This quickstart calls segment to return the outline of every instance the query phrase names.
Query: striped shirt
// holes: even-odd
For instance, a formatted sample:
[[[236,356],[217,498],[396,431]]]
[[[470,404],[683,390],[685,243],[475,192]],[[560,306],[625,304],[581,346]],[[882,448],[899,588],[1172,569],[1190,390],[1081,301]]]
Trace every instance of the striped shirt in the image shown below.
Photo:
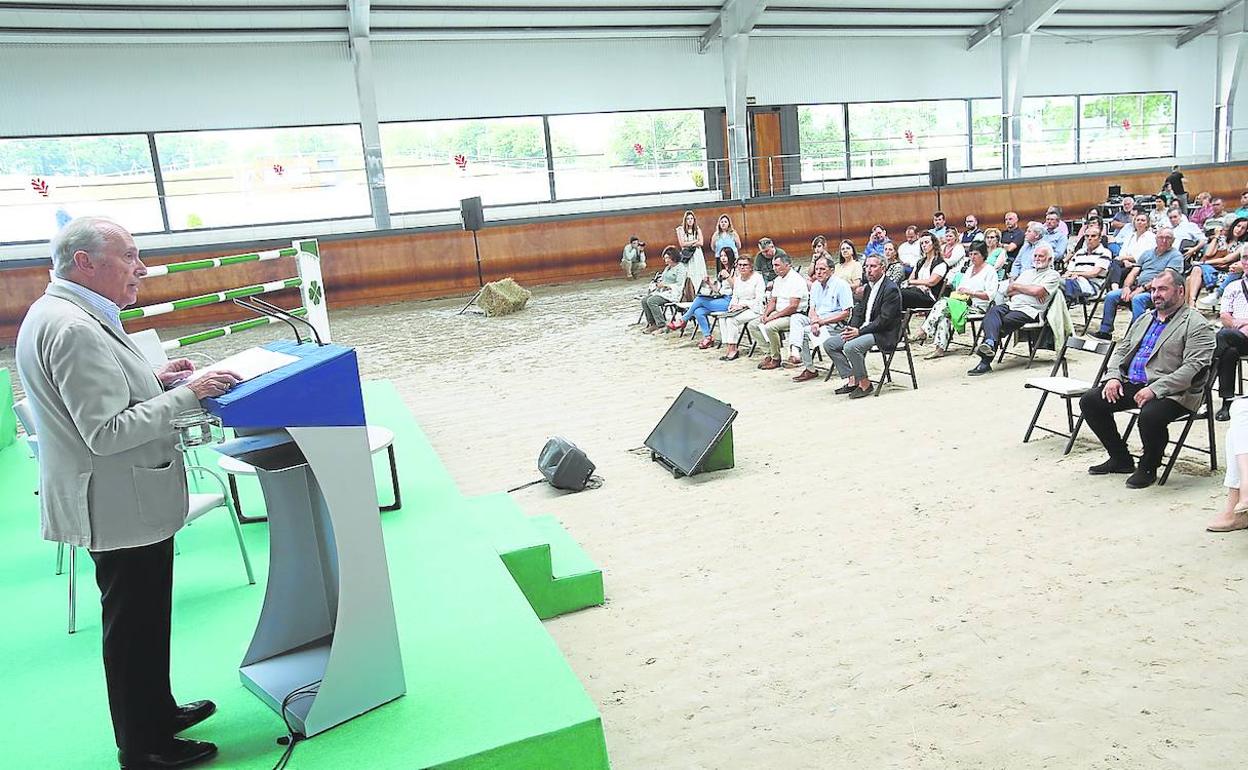
[[[1145,365],[1152,354],[1168,322],[1160,319],[1155,311],[1152,314],[1152,319],[1136,353],[1131,362],[1128,372],[1128,378],[1131,383],[1147,384],[1147,376],[1145,370]]]
[[[120,318],[121,308],[110,300],[82,285],[54,275],[51,279],[51,283],[71,291],[106,318],[115,329],[124,333],[122,323]]]

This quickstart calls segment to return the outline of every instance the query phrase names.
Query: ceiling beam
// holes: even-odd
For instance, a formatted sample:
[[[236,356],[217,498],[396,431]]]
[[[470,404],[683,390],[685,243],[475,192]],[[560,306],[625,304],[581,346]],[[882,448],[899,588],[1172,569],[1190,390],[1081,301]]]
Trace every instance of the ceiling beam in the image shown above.
[[[1184,30],[1176,39],[1176,48],[1181,48],[1205,34],[1216,29],[1222,16],[1230,12],[1242,4],[1243,0],[1237,0],[1201,22]]]
[[[1062,4],[1063,0],[1016,0],[968,37],[967,42],[967,50],[973,50],[990,37],[994,32],[1005,27],[1003,34],[1031,34],[1052,17]]]
[[[371,0],[348,0],[349,25],[348,29],[350,38],[362,37],[366,38],[370,36],[371,20]]]
[[[726,0],[721,8],[719,16],[709,25],[699,38],[698,53],[705,53],[715,38],[739,34],[749,34],[757,23],[767,4],[765,0]]]

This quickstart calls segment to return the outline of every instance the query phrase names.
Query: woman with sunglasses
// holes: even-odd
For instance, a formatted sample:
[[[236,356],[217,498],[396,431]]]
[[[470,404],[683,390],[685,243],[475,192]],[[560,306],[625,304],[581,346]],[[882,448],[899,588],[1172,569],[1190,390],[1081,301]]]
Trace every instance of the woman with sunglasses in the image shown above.
[[[737,274],[733,281],[733,294],[726,312],[730,314],[722,317],[720,326],[721,330],[721,338],[726,348],[725,355],[720,357],[720,361],[735,361],[739,356],[738,342],[742,335],[742,330],[748,322],[762,315],[766,287],[762,276],[754,270],[753,262],[746,256],[741,256],[736,260]]]
[[[705,350],[713,344],[707,314],[727,311],[731,303],[735,272],[734,265],[737,255],[735,250],[730,246],[722,246],[718,255],[718,271],[713,279],[708,276],[689,308],[679,320],[674,320],[668,324],[669,330],[683,330],[691,319],[695,320],[702,336],[697,348]]]

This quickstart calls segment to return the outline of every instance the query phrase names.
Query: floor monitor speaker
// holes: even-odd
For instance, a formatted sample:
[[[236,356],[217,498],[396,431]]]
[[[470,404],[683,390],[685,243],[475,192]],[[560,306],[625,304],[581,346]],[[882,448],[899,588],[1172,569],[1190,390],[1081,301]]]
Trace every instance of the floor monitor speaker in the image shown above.
[[[947,185],[947,159],[942,158],[938,159],[933,159],[929,161],[929,182],[930,186],[938,188]]]
[[[677,477],[694,475],[701,472],[725,469],[734,467],[734,452],[731,426],[738,412],[727,404],[690,388],[685,387],[647,438],[644,445],[651,450],[651,459],[667,468]]]
[[[548,483],[557,488],[574,491],[581,491],[585,488],[596,467],[581,450],[569,441],[561,437],[555,437],[548,440],[539,455],[538,468]]]
[[[477,232],[483,228],[484,220],[482,201],[480,197],[461,199],[461,217],[464,230]]]

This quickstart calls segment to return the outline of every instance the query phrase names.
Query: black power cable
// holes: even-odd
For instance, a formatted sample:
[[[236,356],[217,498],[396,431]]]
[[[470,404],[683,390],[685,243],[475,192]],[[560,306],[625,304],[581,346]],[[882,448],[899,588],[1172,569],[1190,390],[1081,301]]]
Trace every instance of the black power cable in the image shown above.
[[[317,680],[297,688],[286,695],[281,704],[280,713],[287,729],[287,735],[277,739],[278,744],[287,746],[272,770],[284,770],[288,765],[295,747],[300,741],[305,740],[307,736],[295,730],[287,715],[288,706],[293,702],[302,698],[315,696],[319,691],[319,685],[322,680]]]

